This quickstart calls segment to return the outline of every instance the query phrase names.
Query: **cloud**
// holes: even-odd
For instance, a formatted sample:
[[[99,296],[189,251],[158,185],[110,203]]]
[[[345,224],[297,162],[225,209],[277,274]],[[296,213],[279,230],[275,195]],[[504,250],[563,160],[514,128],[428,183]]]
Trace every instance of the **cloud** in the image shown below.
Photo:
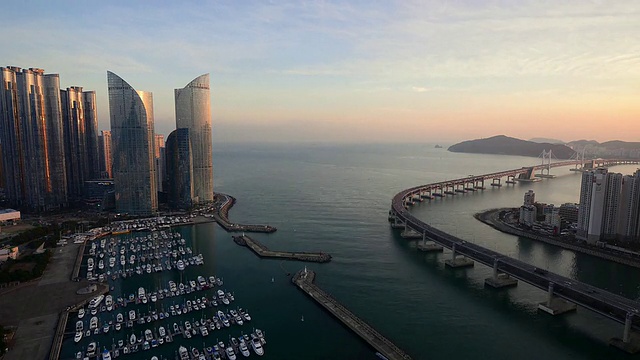
[[[418,92],[426,92],[430,90],[424,87],[420,87],[414,86],[412,88],[413,91]]]

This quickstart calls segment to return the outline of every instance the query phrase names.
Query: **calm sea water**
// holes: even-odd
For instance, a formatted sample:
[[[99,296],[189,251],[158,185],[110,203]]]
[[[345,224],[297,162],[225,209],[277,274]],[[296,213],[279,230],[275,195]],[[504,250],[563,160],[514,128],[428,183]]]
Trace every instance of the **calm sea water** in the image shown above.
[[[425,183],[535,164],[539,161],[533,158],[449,153],[432,145],[221,145],[214,150],[215,190],[236,196],[238,202],[229,214],[233,221],[267,223],[278,228],[275,234],[254,236],[272,249],[321,251],[332,253],[333,261],[327,264],[306,264],[317,272],[317,283],[355,313],[395,342],[415,359],[459,359],[480,358],[503,359],[625,359],[630,357],[607,345],[609,337],[621,336],[622,326],[582,309],[575,313],[555,318],[538,312],[536,303],[546,300],[546,294],[523,283],[512,289],[497,291],[484,288],[483,281],[492,271],[481,265],[465,270],[447,270],[442,261],[451,254],[423,254],[415,250],[416,241],[406,241],[388,226],[387,216],[392,196],[404,188]],[[374,351],[291,284],[289,275],[304,267],[304,263],[259,259],[248,250],[235,245],[228,234],[213,223],[179,229],[197,251],[205,255],[205,266],[187,269],[185,276],[214,275],[224,278],[226,289],[235,293],[236,305],[249,310],[253,318],[252,324],[211,333],[204,341],[207,345],[258,327],[267,332],[266,359],[376,359]],[[423,203],[413,208],[415,214],[445,230],[508,255],[631,298],[640,297],[639,270],[500,233],[475,220],[472,215],[484,209],[520,205],[525,190],[534,189],[538,201],[558,204],[578,201],[580,176],[565,169],[554,169],[558,178],[537,183],[491,189]],[[180,278],[176,273],[140,276],[116,285],[116,292],[131,293],[139,286],[150,287]],[[128,356],[123,359],[149,359],[154,355],[172,359],[179,344],[203,348],[203,340],[198,337],[186,342],[179,337],[175,343]],[[97,337],[102,346],[129,335],[127,330]],[[65,343],[63,355],[69,357],[81,348],[70,340]],[[635,166],[619,166],[613,171],[633,173]],[[138,334],[147,327],[143,325],[133,328]],[[189,313],[183,320],[200,317]]]

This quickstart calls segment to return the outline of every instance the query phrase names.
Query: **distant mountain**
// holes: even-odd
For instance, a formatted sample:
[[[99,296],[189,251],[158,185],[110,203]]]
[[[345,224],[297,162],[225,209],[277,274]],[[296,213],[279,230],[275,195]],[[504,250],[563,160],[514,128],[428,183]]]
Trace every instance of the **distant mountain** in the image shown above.
[[[578,140],[567,143],[567,145],[580,153],[584,151],[586,157],[619,158],[640,159],[640,142],[628,142],[617,140],[607,141],[602,143],[592,140]]]
[[[511,155],[538,157],[542,152],[551,150],[555,158],[562,159],[570,159],[576,152],[565,145],[546,143],[540,143],[513,138],[502,135],[498,135],[493,137],[466,141],[451,146],[447,149],[452,152],[492,154]]]
[[[544,138],[539,137],[535,138],[532,138],[527,141],[538,143],[542,143],[559,144],[565,144],[565,142],[561,140],[549,138]]]

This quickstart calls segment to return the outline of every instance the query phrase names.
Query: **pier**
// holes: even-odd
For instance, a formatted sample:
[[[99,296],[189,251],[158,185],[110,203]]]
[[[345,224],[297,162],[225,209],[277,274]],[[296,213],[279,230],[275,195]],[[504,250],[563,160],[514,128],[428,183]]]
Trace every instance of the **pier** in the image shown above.
[[[290,260],[296,260],[301,261],[323,263],[331,261],[331,255],[323,252],[298,252],[276,251],[270,250],[258,241],[245,235],[240,236],[233,236],[234,242],[239,245],[248,247],[250,249],[258,256],[262,258],[272,258]]]
[[[314,284],[315,272],[306,269],[298,271],[292,279],[292,282],[300,289],[338,319],[346,326],[368,343],[373,348],[389,360],[411,359],[411,357],[404,352],[392,342],[379,333],[371,326],[359,318],[343,306],[335,299]]]
[[[256,225],[232,223],[228,218],[228,210],[235,204],[236,200],[235,198],[229,195],[217,193],[216,196],[216,209],[212,216],[216,222],[228,232],[245,232],[268,233],[276,232],[277,228],[267,225]]]

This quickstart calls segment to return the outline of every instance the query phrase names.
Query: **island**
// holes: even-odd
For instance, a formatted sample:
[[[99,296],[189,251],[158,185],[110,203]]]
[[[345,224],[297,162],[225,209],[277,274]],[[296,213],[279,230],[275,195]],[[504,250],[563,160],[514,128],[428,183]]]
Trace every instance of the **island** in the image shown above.
[[[552,151],[553,157],[560,159],[569,159],[575,156],[575,151],[569,147],[561,144],[541,143],[523,140],[502,135],[487,138],[464,141],[453,145],[448,148],[448,151],[464,153],[491,154],[509,155],[538,157],[544,151]]]

